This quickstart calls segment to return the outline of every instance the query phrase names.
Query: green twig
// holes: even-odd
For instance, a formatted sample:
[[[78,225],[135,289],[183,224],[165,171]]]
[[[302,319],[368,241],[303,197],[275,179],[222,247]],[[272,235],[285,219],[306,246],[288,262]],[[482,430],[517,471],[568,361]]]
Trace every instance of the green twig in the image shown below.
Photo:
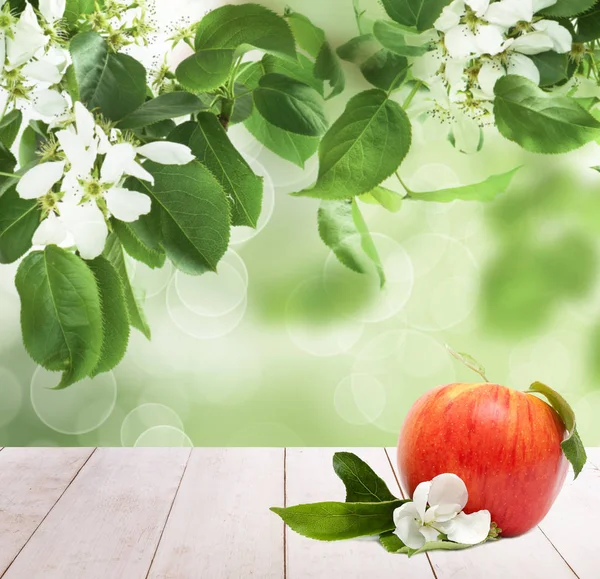
[[[397,171],[396,170],[395,174],[402,187],[403,187],[406,193],[405,198],[413,198],[413,193],[414,193],[404,182]]]
[[[11,173],[1,172],[0,170],[0,176],[6,177],[13,178],[21,179],[21,175]]]
[[[423,84],[421,81],[417,81],[414,86],[410,93],[406,99],[402,106],[406,110],[416,95]]]
[[[360,0],[353,0],[353,6],[358,29],[360,34],[362,35],[366,33],[363,27],[362,23],[362,19],[366,12],[367,11],[360,8]]]

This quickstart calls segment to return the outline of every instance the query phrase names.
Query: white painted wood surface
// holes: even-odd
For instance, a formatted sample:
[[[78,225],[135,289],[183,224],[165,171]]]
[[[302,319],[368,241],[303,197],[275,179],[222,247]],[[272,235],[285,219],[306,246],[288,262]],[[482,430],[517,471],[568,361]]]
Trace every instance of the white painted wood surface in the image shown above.
[[[97,449],[18,556],[3,577],[7,579],[132,579],[144,577],[149,567],[187,462],[191,449]]]
[[[56,503],[92,453],[94,449],[78,448],[61,449],[53,448],[30,449],[25,454],[21,448],[5,448],[0,453],[0,576],[6,570]]]
[[[284,449],[194,449],[149,574],[149,579],[221,579],[255,577],[259,579],[282,579],[284,575],[283,526],[279,518],[269,511],[270,507],[282,504],[284,499]]]
[[[524,536],[457,552],[436,552],[411,558],[388,554],[373,540],[360,540],[329,543],[311,541],[287,529],[268,507],[344,499],[344,488],[332,469],[333,449],[107,449],[56,448],[30,449],[5,448],[0,451],[0,579],[242,579],[249,577],[272,579],[351,579],[355,577],[409,577],[413,579],[475,579],[516,578],[597,579],[600,575],[600,552],[597,548],[595,521],[600,518],[600,449],[588,449],[589,463],[579,479],[566,485],[550,514],[537,529]],[[368,462],[393,490],[399,488],[391,463],[395,462],[395,449],[390,449],[390,461],[384,449],[348,449]]]
[[[286,529],[287,563],[287,579],[346,579],[354,577],[409,577],[413,579],[433,579],[433,574],[426,557],[407,558],[388,554],[376,541],[371,539],[336,542],[323,542],[313,541]],[[287,450],[286,478],[287,482],[286,498],[288,506],[305,503],[327,501],[343,501],[345,497],[344,487],[332,468],[332,454],[338,450],[347,450],[354,452],[369,464],[393,490],[396,483],[384,450],[380,448],[369,449],[292,449]]]

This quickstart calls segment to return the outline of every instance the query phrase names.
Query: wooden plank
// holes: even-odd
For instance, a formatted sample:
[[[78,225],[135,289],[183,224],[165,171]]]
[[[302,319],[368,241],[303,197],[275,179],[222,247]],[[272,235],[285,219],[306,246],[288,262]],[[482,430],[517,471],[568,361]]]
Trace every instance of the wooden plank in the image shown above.
[[[281,579],[284,575],[283,538],[282,527],[278,518],[268,508],[282,504],[284,496],[284,449],[208,449],[198,448],[193,450],[188,466],[149,573],[149,579],[238,579],[242,577],[255,577],[261,579]]]
[[[574,482],[571,473],[555,504],[550,512],[540,525],[541,530],[565,559],[580,579],[596,579],[599,573],[600,563],[600,555],[595,538],[597,531],[595,524],[600,517],[600,469],[590,462]]]
[[[81,448],[7,448],[0,452],[0,577],[9,566],[72,481],[93,452],[93,449]]]
[[[100,449],[96,451],[5,574],[4,579],[63,579],[67,578],[104,579],[108,577],[121,577],[129,579],[144,579],[148,570],[190,453],[190,449],[147,449]]]
[[[557,551],[537,527],[528,533],[517,538],[503,539],[466,550],[453,552],[430,552],[428,556],[438,579],[462,577],[476,578],[481,576],[481,570],[485,569],[485,579],[504,579],[511,576],[532,579],[573,579],[575,575]],[[396,469],[396,448],[389,448],[387,452],[393,465]]]
[[[387,553],[374,539],[333,542],[320,542],[305,538],[287,529],[286,533],[287,579],[346,579],[350,577],[409,577],[413,579],[433,579],[433,574],[426,557],[408,558]],[[343,485],[332,469],[332,456],[337,449],[288,449],[286,465],[286,498],[288,506],[298,504],[331,500],[343,502],[345,494]],[[348,449],[366,461],[393,490],[395,482],[392,471],[383,449]]]

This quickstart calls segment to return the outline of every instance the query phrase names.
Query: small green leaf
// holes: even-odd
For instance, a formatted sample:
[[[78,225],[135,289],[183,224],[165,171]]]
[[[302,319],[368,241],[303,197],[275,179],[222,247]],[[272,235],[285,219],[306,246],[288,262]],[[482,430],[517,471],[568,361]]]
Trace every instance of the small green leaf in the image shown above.
[[[486,376],[486,371],[483,365],[480,364],[475,358],[470,355],[466,353],[457,352],[450,347],[450,346],[446,344],[446,347],[449,353],[456,359],[470,369],[482,377],[486,382],[490,382],[489,381]]]
[[[230,200],[232,220],[232,226],[247,226],[255,228],[261,213],[263,190],[263,179],[255,174],[242,156],[232,144],[217,117],[211,113],[199,113],[197,123],[189,122],[181,125],[170,135],[170,140],[186,144],[201,163],[209,169],[219,182]]]
[[[406,546],[406,550],[401,550],[400,553],[406,553],[409,557],[426,552],[442,550],[447,551],[454,551],[468,549],[478,545],[472,545],[459,543],[448,541],[435,541],[426,543],[424,546],[418,549],[411,549]],[[484,543],[484,541],[478,544]]]
[[[17,164],[17,160],[7,146],[0,142],[0,172],[10,174],[14,174],[15,168]],[[14,184],[16,178],[4,175],[0,175],[0,193],[6,190]]]
[[[445,203],[452,202],[457,200],[464,201],[475,201],[488,202],[493,200],[500,194],[507,190],[515,174],[522,168],[518,167],[505,173],[490,176],[480,183],[435,191],[429,192],[416,192],[410,191],[408,195],[408,199],[422,201]]]
[[[132,287],[126,267],[122,246],[117,234],[113,232],[108,237],[103,255],[111,262],[118,274],[122,283],[127,307],[129,322],[131,326],[139,330],[149,341],[151,338],[151,331],[145,316],[144,312]]]
[[[548,16],[569,18],[577,16],[586,12],[594,6],[597,0],[557,0],[557,2],[541,11],[537,14]]]
[[[587,460],[585,448],[577,431],[575,414],[573,410],[565,399],[557,392],[548,386],[539,382],[534,382],[526,392],[529,393],[539,393],[546,397],[550,404],[558,414],[563,422],[568,433],[568,436],[561,444],[564,454],[573,467],[575,478],[580,474]]]
[[[375,38],[373,34],[364,34],[350,40],[337,48],[337,55],[343,60],[359,65],[367,60],[381,50],[381,45]]]
[[[106,40],[94,32],[83,32],[72,38],[70,45],[74,73],[78,86],[80,98],[87,108],[102,113],[108,120],[117,121],[128,115],[137,109],[144,103],[146,96],[146,71],[143,65],[129,55],[110,52]]]
[[[265,55],[262,60],[262,66],[264,74],[277,73],[294,79],[310,86],[316,90],[322,96],[324,92],[324,87],[323,80],[316,77],[313,71],[315,66],[313,62],[304,55],[298,55],[298,61],[294,62],[271,55]]]
[[[384,48],[398,55],[408,57],[417,57],[426,53],[430,49],[426,46],[418,46],[407,44],[406,39],[407,31],[396,23],[383,20],[379,20],[374,23],[373,35]]]
[[[129,340],[130,331],[128,314],[123,285],[115,268],[105,257],[100,256],[87,264],[95,277],[99,292],[102,315],[103,337],[101,352],[98,363],[91,373],[91,377],[110,371],[121,362],[126,352]]]
[[[230,121],[230,126],[245,122],[252,114],[254,110],[254,105],[251,90],[246,86],[237,82],[234,85],[234,94],[235,98],[233,112]]]
[[[569,79],[569,58],[567,54],[560,54],[551,51],[529,56],[540,72],[540,86],[545,87],[552,86],[565,81]]]
[[[389,490],[385,483],[366,463],[353,453],[343,452],[334,453],[333,462],[333,466],[336,473],[346,487],[346,502],[382,502],[398,500]]]
[[[404,197],[396,192],[385,187],[379,186],[370,192],[359,197],[360,200],[366,203],[380,205],[388,211],[392,213],[397,213],[402,207]]]
[[[123,119],[118,123],[118,127],[122,129],[131,129],[145,127],[161,121],[173,119],[195,113],[205,108],[204,105],[198,97],[186,92],[174,92],[161,95],[144,103],[141,107]]]
[[[387,552],[392,553],[398,553],[405,552],[408,548],[393,531],[388,531],[388,532],[381,534],[379,539],[381,544]]]
[[[327,502],[301,505],[285,508],[271,508],[292,530],[308,538],[324,541],[335,541],[379,534],[395,529],[392,512],[407,501],[396,500],[387,502],[367,503],[347,503]]]
[[[576,33],[575,42],[581,43],[594,41],[600,38],[600,3],[596,2],[593,9],[578,17],[576,24]]]
[[[362,73],[365,79],[373,85],[387,92],[391,92],[399,88],[405,80],[410,67],[407,58],[392,53],[386,50],[381,50],[365,61],[360,67]]]
[[[496,96],[494,110],[497,127],[503,136],[517,143],[527,151],[550,154],[563,153],[577,149],[600,136],[600,122],[570,97],[549,95],[531,81],[520,76],[509,75],[500,79],[495,86]]]
[[[286,20],[270,10],[257,4],[244,4],[240,5],[225,5],[210,12],[199,22],[195,43],[196,50],[215,49],[237,49],[246,45],[286,58],[296,60],[295,40],[289,25]]]
[[[415,28],[420,31],[424,31],[430,29],[441,14],[444,7],[450,4],[452,0],[380,0],[388,15],[396,22],[402,25]]]
[[[10,149],[14,143],[22,124],[22,114],[20,110],[16,109],[9,113],[0,120],[0,143],[4,145],[8,149]]]
[[[41,221],[41,211],[36,199],[30,200],[21,199],[14,186],[0,197],[0,263],[5,264],[13,263],[25,254],[32,246],[32,238]]]
[[[410,149],[411,139],[411,124],[405,112],[398,103],[390,100],[385,92],[374,89],[358,94],[349,101],[345,111],[331,127],[321,141],[319,150],[320,164],[318,180],[314,187],[298,194],[329,200],[348,198],[370,192],[395,172]]]
[[[177,79],[185,89],[194,92],[207,92],[218,88],[226,82],[230,74],[232,68],[235,50],[231,49],[204,49],[197,52],[180,63],[176,70]]]
[[[386,278],[382,262],[370,232],[357,203],[355,198],[352,201],[352,214],[355,225],[362,241],[362,248],[365,253],[370,259],[374,265],[380,280],[380,285],[382,289],[385,286]]]
[[[95,0],[66,0],[66,4],[64,18],[71,27],[74,27],[79,19],[83,15],[90,14],[95,11]],[[102,4],[103,0],[99,3]]]
[[[323,108],[322,97],[311,87],[304,83],[277,73],[272,73],[264,76],[260,79],[258,88],[253,93],[255,106],[260,113],[267,121],[281,129],[296,134],[313,137],[321,136],[327,130],[328,124]]]
[[[21,321],[24,344],[33,360],[48,370],[64,372],[58,388],[65,388],[90,375],[98,363],[102,345],[103,328],[99,294],[94,276],[84,261],[72,253],[51,245],[44,250],[31,253],[20,263],[15,283],[21,299]]]
[[[324,30],[314,25],[309,18],[288,8],[287,7],[285,14],[294,36],[299,46],[315,59],[317,58],[326,39]]]
[[[339,60],[336,54],[328,42],[324,42],[318,55],[315,63],[314,74],[316,78],[325,81],[329,84],[331,91],[326,98],[328,100],[342,93],[345,88],[345,76]]]
[[[141,181],[137,182],[143,189],[162,209],[162,227],[163,245],[168,256],[177,268],[190,275],[198,275],[210,271],[216,271],[217,265],[227,250],[230,236],[230,211],[224,190],[209,170],[199,162],[195,161],[181,166],[162,165],[148,161],[144,166],[156,179],[153,188]]]

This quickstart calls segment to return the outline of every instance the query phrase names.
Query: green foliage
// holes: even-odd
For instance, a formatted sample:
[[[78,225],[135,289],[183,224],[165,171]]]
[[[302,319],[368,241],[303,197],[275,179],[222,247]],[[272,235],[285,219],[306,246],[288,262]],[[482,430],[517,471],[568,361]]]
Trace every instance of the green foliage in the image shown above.
[[[569,18],[577,16],[586,12],[592,8],[595,4],[597,0],[558,0],[555,4],[546,8],[538,13],[547,16],[563,18]]]
[[[75,255],[55,246],[48,246],[45,250],[31,253],[20,264],[15,283],[21,299],[21,321],[24,344],[33,360],[48,370],[64,372],[58,388],[64,388],[90,375],[96,367],[100,358],[103,337],[102,314],[98,289],[94,276],[85,262]]]
[[[36,200],[25,200],[20,198],[14,186],[0,197],[0,263],[4,264],[13,263],[21,257],[31,248],[33,235],[39,225],[41,218],[41,211]]]
[[[291,28],[296,41],[300,48],[304,50],[316,60],[326,39],[324,30],[314,25],[311,20],[304,15],[287,8],[285,15]]]
[[[81,16],[84,15],[93,13],[95,9],[96,0],[66,0],[66,4],[64,17],[69,26],[74,27]],[[103,5],[103,0],[100,0],[99,5]]]
[[[21,111],[17,109],[14,109],[0,120],[0,143],[9,150],[12,147],[15,141],[21,127],[23,117]]]
[[[440,15],[444,7],[450,4],[452,0],[380,0],[388,15],[396,22],[407,27],[415,27],[417,30],[422,31],[432,28],[433,24]]]
[[[4,173],[7,175],[0,175],[0,192],[5,190],[13,184],[13,179],[7,176],[13,173],[17,164],[17,162],[11,151],[0,141],[0,173]]]
[[[564,54],[559,54],[552,51],[530,56],[528,57],[534,62],[540,73],[540,86],[545,87],[549,87],[566,81],[570,78],[569,59],[568,55]]]
[[[403,203],[403,198],[400,194],[385,187],[380,186],[367,193],[362,195],[358,198],[365,203],[379,205],[391,213],[395,213],[401,210]]]
[[[400,56],[415,57],[425,54],[428,50],[428,46],[418,46],[407,44],[406,39],[407,32],[403,27],[393,22],[383,20],[379,20],[374,23],[373,34],[374,36],[384,48]]]
[[[146,71],[143,65],[129,55],[111,53],[105,40],[96,32],[83,32],[72,39],[70,46],[74,73],[80,97],[89,110],[100,112],[109,120],[118,121],[136,110],[144,103],[146,96]]]
[[[600,2],[596,2],[592,9],[577,18],[576,27],[576,35],[574,40],[577,42],[588,42],[596,40],[600,38]]]
[[[600,136],[600,123],[578,103],[569,97],[548,95],[532,82],[523,77],[510,75],[500,79],[495,86],[495,98],[494,112],[497,126],[502,135],[515,142],[528,151],[540,153],[564,153],[578,148]]]
[[[208,92],[213,90],[225,83],[229,76],[233,63],[235,51],[232,49],[204,49],[197,52],[180,63],[176,70],[177,79],[185,89],[194,92]]]
[[[406,113],[396,102],[390,100],[385,92],[375,89],[358,94],[350,100],[345,111],[324,136],[319,147],[320,166],[318,180],[314,187],[298,194],[328,200],[349,198],[369,192],[394,173],[410,149],[411,139],[411,125]]]
[[[339,60],[336,54],[328,42],[324,42],[315,62],[314,73],[317,78],[327,82],[332,90],[326,98],[330,99],[342,93],[345,88],[345,76]]]
[[[314,72],[315,64],[307,57],[300,53],[296,62],[269,55],[264,56],[261,63],[263,74],[268,74],[275,73],[286,76],[308,85],[314,89],[322,96],[324,92],[324,81],[316,77]],[[256,88],[257,84],[252,88]]]
[[[170,140],[188,145],[199,161],[209,169],[219,182],[230,201],[232,225],[256,227],[261,212],[263,189],[263,178],[255,175],[245,160],[232,144],[217,117],[211,113],[200,113],[197,118],[197,122],[189,122],[179,126],[170,136]]]
[[[388,553],[401,553],[403,549],[407,549],[407,548],[397,535],[392,531],[387,531],[389,532],[382,533],[379,538],[380,543]]]
[[[327,130],[328,124],[323,108],[321,97],[313,88],[301,82],[278,73],[269,73],[260,79],[258,88],[254,90],[253,94],[255,106],[265,120],[277,127],[291,133],[312,137],[321,136]]]
[[[197,112],[205,108],[205,106],[200,99],[196,96],[186,92],[175,92],[161,95],[146,102],[139,108],[118,123],[118,127],[122,129],[132,129],[145,127],[159,122],[189,115]]]

